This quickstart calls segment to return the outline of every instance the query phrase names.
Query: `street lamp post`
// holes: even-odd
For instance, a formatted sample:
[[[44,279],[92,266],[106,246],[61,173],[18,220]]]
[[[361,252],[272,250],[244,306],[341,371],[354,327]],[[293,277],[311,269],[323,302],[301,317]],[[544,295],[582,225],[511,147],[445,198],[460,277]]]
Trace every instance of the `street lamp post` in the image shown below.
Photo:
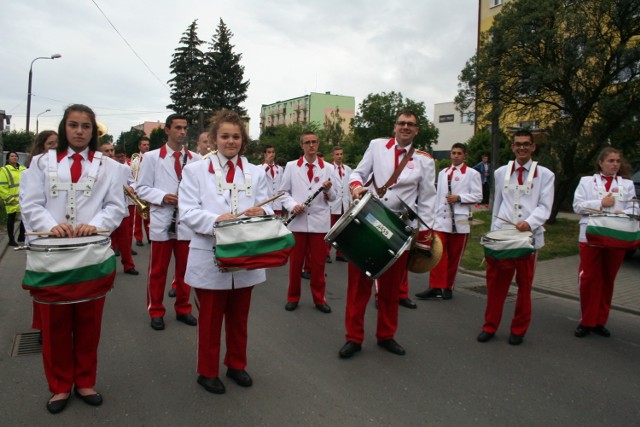
[[[54,59],[62,57],[57,53],[52,55],[49,57],[38,57],[34,59],[31,63],[30,67],[28,83],[28,97],[27,102],[26,125],[26,129],[27,135],[29,132],[30,117],[31,101],[32,79],[32,72],[33,64],[36,60],[41,59]]]
[[[44,114],[51,111],[50,109],[46,109],[45,111],[40,113],[37,115],[36,128],[36,136],[39,132],[39,117]]]

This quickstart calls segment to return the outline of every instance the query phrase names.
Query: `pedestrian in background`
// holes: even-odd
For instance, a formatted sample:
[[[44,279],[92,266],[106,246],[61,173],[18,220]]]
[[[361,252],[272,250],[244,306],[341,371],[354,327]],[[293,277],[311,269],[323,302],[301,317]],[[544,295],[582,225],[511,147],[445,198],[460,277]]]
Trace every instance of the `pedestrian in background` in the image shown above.
[[[473,168],[475,170],[479,172],[481,176],[482,186],[482,199],[481,204],[485,204],[485,207],[489,207],[490,191],[490,185],[491,165],[489,161],[489,156],[485,154],[481,156],[481,162],[477,163]],[[481,205],[476,205],[477,209]]]
[[[19,195],[19,186],[22,173],[27,169],[18,163],[19,157],[15,151],[9,151],[6,156],[5,166],[0,169],[0,198],[3,201],[7,215],[7,232],[9,240],[9,246],[18,246],[18,242],[20,243],[24,242],[25,229],[21,220],[18,238],[16,243],[15,236],[15,221],[20,212]]]

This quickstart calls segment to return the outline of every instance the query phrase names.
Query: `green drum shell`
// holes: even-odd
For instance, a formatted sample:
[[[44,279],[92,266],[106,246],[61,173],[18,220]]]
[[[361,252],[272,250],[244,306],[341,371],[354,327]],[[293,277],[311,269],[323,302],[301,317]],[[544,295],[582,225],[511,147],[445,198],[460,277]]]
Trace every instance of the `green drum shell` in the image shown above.
[[[324,239],[328,242],[369,277],[375,279],[382,275],[410,246],[413,234],[412,228],[368,192],[364,197],[351,207],[336,223]]]

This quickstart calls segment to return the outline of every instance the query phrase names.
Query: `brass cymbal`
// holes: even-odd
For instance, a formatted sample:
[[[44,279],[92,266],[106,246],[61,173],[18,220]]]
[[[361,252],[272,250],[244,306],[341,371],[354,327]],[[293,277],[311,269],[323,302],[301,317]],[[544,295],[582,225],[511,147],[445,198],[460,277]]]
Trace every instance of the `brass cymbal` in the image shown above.
[[[415,247],[410,250],[409,258],[407,264],[408,270],[415,273],[423,273],[428,272],[435,268],[442,258],[443,248],[442,240],[438,235],[434,233],[434,237],[431,246],[431,252],[432,256],[430,257],[424,255],[418,250]]]

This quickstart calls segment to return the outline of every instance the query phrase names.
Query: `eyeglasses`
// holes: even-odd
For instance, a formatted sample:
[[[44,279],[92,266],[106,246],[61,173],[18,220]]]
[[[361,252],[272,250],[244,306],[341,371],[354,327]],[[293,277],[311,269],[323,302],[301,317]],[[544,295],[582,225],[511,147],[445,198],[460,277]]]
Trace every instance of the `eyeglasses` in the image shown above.
[[[407,126],[412,127],[416,127],[417,125],[417,123],[409,121],[397,121],[396,124],[397,126],[402,127]]]
[[[529,148],[534,144],[530,142],[526,142],[524,143],[512,143],[512,146],[516,148]]]
[[[307,145],[318,144],[318,140],[308,140],[303,142],[303,145]]]

